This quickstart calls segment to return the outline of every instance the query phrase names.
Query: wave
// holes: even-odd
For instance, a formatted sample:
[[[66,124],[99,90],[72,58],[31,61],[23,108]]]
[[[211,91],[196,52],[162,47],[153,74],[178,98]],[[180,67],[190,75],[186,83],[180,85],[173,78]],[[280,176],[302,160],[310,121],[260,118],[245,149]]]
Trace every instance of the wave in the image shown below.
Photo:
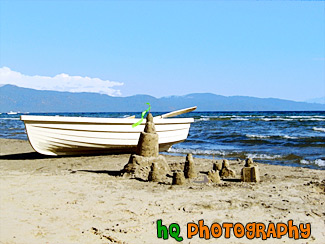
[[[321,167],[325,167],[325,160],[321,159],[311,160],[306,160],[304,159],[300,161],[301,164],[305,164],[308,165],[312,164],[317,165]]]
[[[167,152],[171,153],[175,153],[186,154],[191,153],[194,155],[207,155],[211,156],[214,155],[226,157],[235,158],[250,158],[264,160],[272,160],[282,158],[280,157],[284,157],[280,155],[272,155],[264,154],[250,153],[239,151],[231,151],[227,152],[222,150],[210,150],[194,149],[176,148],[172,148]]]
[[[171,148],[167,151],[171,153],[177,153],[186,154],[191,153],[195,155],[220,155],[224,156],[227,154],[223,151],[219,150],[210,150],[194,149],[176,148]]]
[[[246,154],[247,158],[258,159],[263,159],[261,160],[269,159],[267,160],[277,159],[283,157],[280,155],[275,155],[259,154],[254,154],[248,153]]]
[[[239,115],[231,115],[209,116],[203,115],[197,120],[203,120],[201,121],[210,120],[223,120],[244,121],[251,121],[249,120],[256,121],[306,121],[325,121],[325,116],[321,116],[317,115],[313,116],[273,116],[269,117],[269,116]]]
[[[0,120],[20,120],[20,118],[0,118]]]
[[[219,118],[223,116],[205,116],[203,115],[200,117],[205,118]]]
[[[296,119],[286,118],[263,118],[260,120],[265,121],[293,121]]]
[[[290,117],[284,118],[278,117],[280,118],[263,118],[260,120],[267,121],[325,121],[325,118],[317,118],[313,117],[307,118],[294,118]]]
[[[253,135],[247,134],[246,137],[253,138],[257,138],[261,139],[266,138],[270,138],[270,136],[262,135],[257,135],[251,134]]]
[[[325,119],[318,118],[315,118],[311,119],[302,119],[299,121],[325,121]]]
[[[309,119],[318,118],[325,119],[325,116],[318,115],[306,116],[308,115],[304,116],[303,115],[299,116],[285,116],[285,117],[297,119]]]
[[[292,139],[298,139],[298,137],[291,136],[287,135],[274,135],[270,136],[264,135],[246,134],[245,136],[251,138],[265,139],[270,138],[277,138]],[[301,136],[300,138],[302,138]]]
[[[313,129],[314,131],[325,132],[325,128],[323,128],[313,127]]]
[[[298,137],[295,137],[287,135],[282,135],[284,136],[279,136],[286,139],[298,139]],[[301,136],[301,138],[302,138],[302,137]]]
[[[236,121],[247,121],[250,119],[246,118],[242,118],[238,117],[240,118],[231,118],[231,120]]]
[[[204,117],[203,118],[195,119],[195,121],[209,121],[210,119],[211,118]]]

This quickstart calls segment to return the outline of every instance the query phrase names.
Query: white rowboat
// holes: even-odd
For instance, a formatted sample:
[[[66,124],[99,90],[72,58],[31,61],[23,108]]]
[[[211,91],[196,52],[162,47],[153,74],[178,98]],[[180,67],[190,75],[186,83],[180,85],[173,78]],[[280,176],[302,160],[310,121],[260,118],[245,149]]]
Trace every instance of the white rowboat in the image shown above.
[[[140,119],[112,118],[70,117],[50,116],[44,116],[22,115],[20,120],[24,121],[29,141],[34,150],[45,155],[71,155],[92,154],[115,153],[135,153],[140,133],[144,130],[146,119],[138,126],[132,129],[132,124],[136,123]],[[187,138],[191,124],[195,120],[192,118],[163,118],[160,116],[154,118],[155,127],[159,137],[159,147],[160,151],[167,151],[172,145],[183,141]]]

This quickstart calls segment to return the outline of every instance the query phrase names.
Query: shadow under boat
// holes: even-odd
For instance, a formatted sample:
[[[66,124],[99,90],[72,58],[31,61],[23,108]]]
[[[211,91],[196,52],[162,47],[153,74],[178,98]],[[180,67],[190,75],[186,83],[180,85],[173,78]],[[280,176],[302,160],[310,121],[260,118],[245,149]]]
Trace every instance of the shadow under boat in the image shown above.
[[[0,160],[27,160],[40,159],[44,159],[53,158],[51,159],[60,158],[70,158],[87,157],[102,156],[117,155],[117,153],[103,153],[97,154],[99,153],[93,153],[78,155],[58,155],[54,156],[48,155],[44,155],[37,152],[29,152],[25,153],[20,153],[12,154],[0,155]],[[119,155],[125,154],[125,155],[129,153],[119,153]]]
[[[122,171],[120,170],[74,170],[76,171],[72,171],[71,173],[82,172],[91,173],[102,174],[106,174],[112,176],[122,176]]]

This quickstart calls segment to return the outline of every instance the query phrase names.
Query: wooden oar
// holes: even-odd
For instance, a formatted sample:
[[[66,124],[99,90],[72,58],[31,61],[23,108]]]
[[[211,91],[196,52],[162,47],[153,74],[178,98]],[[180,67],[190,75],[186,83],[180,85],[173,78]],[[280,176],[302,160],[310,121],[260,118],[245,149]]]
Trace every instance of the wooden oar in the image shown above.
[[[158,116],[155,116],[155,118],[165,118],[172,117],[182,114],[187,113],[193,111],[198,107],[196,106],[188,108],[187,108],[179,110],[178,110],[168,113]]]

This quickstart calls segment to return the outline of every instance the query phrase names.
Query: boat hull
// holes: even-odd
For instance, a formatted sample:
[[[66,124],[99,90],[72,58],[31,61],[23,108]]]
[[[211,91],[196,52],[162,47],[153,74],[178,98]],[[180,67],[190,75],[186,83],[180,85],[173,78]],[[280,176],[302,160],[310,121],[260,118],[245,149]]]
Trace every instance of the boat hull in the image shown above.
[[[65,117],[53,116],[40,116],[22,115],[20,120],[24,121],[29,141],[34,150],[45,155],[73,155],[96,154],[134,153],[135,153],[139,137],[145,126],[145,119],[138,127],[132,128],[132,124],[138,121],[138,119],[108,118]],[[191,118],[179,118],[167,119],[153,118],[159,138],[159,151],[166,151],[174,144],[186,140],[190,129],[190,125],[194,120]]]

